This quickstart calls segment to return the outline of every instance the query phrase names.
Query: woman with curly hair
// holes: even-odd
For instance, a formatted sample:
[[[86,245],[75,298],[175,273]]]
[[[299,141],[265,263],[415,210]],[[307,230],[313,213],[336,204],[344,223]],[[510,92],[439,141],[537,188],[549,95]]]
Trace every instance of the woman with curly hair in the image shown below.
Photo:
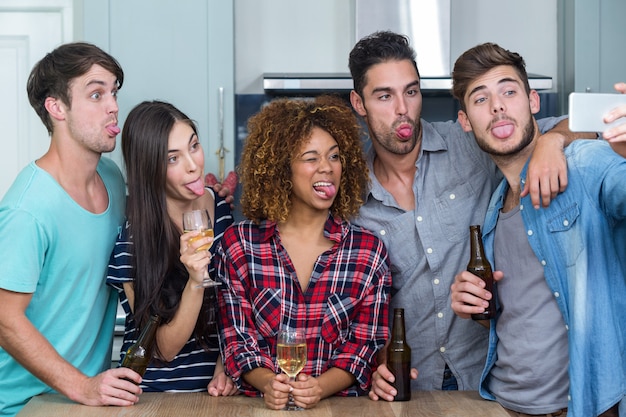
[[[243,214],[250,219],[227,228],[215,256],[217,275],[223,282],[220,292],[220,321],[226,372],[231,376],[241,391],[250,396],[263,396],[266,406],[273,409],[284,408],[290,394],[298,407],[311,408],[324,398],[335,394],[349,396],[364,394],[370,383],[372,363],[388,337],[388,304],[391,278],[387,253],[381,241],[371,233],[351,224],[348,220],[357,214],[368,187],[368,172],[359,136],[359,126],[352,111],[339,97],[323,96],[311,101],[296,99],[278,99],[269,104],[249,120],[249,134],[243,152],[239,172],[243,187],[241,202]],[[286,374],[281,374],[276,358],[277,336],[280,329],[299,329],[306,334],[307,361],[296,382],[289,382]]]

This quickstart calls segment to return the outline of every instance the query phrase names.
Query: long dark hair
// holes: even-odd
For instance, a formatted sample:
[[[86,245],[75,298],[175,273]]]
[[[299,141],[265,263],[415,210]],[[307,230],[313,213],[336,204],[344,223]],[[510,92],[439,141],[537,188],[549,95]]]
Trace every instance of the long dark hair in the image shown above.
[[[161,325],[171,321],[178,308],[183,290],[188,279],[188,273],[179,258],[179,247],[180,232],[168,214],[166,199],[166,184],[168,145],[169,134],[176,122],[185,122],[197,133],[197,127],[193,121],[171,104],[159,101],[144,101],[132,109],[124,124],[121,143],[127,176],[128,192],[126,213],[130,226],[134,267],[134,316],[137,327],[141,328],[149,319],[150,315],[157,314],[161,319]],[[205,291],[205,299],[194,332],[196,339],[206,347],[209,321],[216,321],[212,316],[216,299],[208,300],[213,291]]]

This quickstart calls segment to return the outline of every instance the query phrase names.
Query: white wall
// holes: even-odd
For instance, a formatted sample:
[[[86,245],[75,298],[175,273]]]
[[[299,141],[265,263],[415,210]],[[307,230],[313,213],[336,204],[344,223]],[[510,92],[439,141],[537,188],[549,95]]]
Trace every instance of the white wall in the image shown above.
[[[461,53],[477,44],[485,42],[494,42],[507,49],[520,53],[525,60],[527,72],[551,76],[555,87],[557,82],[557,0],[530,0],[518,1],[496,0],[451,0],[451,48],[452,68],[455,60]]]
[[[354,43],[354,0],[235,0],[235,80],[236,92],[240,94],[255,93],[262,93],[262,73],[267,72],[348,72],[348,55]]]
[[[355,43],[354,0],[235,0],[235,80],[236,92],[240,94],[262,93],[262,72],[348,72],[347,62],[349,53]],[[506,48],[520,53],[525,58],[528,72],[551,76],[555,86],[557,74],[557,0],[451,0],[451,65],[460,53],[476,44],[488,41],[495,42]]]

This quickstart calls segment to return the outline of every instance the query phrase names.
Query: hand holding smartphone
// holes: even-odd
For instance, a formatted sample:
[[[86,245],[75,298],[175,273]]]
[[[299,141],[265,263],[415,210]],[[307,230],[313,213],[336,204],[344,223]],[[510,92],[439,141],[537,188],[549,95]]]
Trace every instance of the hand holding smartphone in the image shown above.
[[[580,93],[574,92],[569,95],[569,127],[572,132],[602,132],[609,128],[613,127],[626,122],[625,118],[618,119],[611,123],[604,123],[604,117],[608,112],[621,105],[626,105],[626,94],[598,93]]]

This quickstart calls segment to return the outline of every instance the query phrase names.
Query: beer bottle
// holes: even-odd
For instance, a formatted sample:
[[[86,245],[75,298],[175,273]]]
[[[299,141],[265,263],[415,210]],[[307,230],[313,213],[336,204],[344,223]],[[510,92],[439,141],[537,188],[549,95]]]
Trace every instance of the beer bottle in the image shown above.
[[[121,364],[122,367],[126,367],[132,369],[143,377],[147,367],[153,355],[155,344],[156,333],[159,322],[159,318],[157,315],[153,315],[142,330],[139,337],[136,342],[129,347]]]
[[[470,259],[467,268],[468,271],[481,278],[485,283],[485,289],[491,293],[493,297],[489,301],[489,305],[482,313],[472,314],[471,316],[473,320],[487,320],[495,317],[496,313],[496,305],[495,300],[496,294],[494,290],[494,283],[491,266],[485,255],[483,246],[481,229],[479,225],[472,225],[470,228]]]
[[[394,401],[409,401],[411,397],[411,380],[410,376],[411,360],[411,349],[407,343],[405,333],[404,308],[395,308],[392,329],[391,340],[387,352],[387,367],[394,376],[396,380],[391,384],[397,391]]]

